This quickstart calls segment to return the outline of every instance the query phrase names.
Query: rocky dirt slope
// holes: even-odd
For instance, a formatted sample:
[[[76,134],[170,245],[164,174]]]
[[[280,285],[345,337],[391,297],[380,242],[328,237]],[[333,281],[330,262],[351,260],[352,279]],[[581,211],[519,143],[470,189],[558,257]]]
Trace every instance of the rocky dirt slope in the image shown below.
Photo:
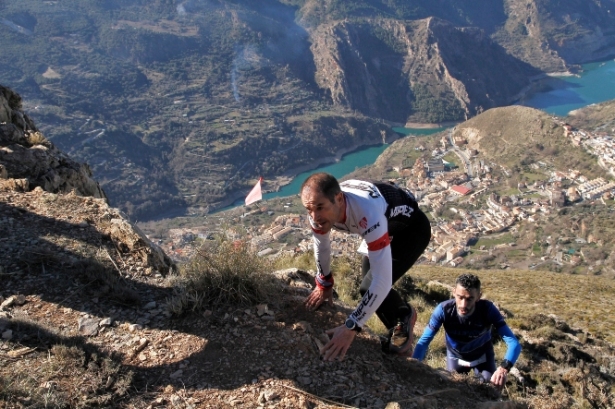
[[[372,407],[435,408],[517,407],[511,403],[484,403],[497,401],[499,395],[492,389],[467,378],[456,379],[422,364],[381,354],[377,337],[366,333],[360,335],[353,346],[350,354],[343,362],[325,363],[319,359],[318,346],[326,328],[339,324],[349,311],[338,308],[308,314],[290,295],[282,302],[264,307],[207,311],[202,315],[179,319],[165,314],[164,301],[170,292],[162,283],[140,277],[125,277],[125,283],[135,289],[136,302],[130,306],[119,304],[97,286],[67,281],[75,277],[67,274],[59,279],[48,266],[45,273],[13,273],[4,291],[23,295],[7,298],[1,320],[4,337],[0,348],[0,357],[3,361],[0,407],[40,407],[43,394],[56,407],[89,407],[97,405],[118,407],[241,408],[314,408]],[[86,352],[83,360],[89,371],[79,379],[58,363],[53,374],[47,372],[47,362],[61,361],[57,344],[74,345]],[[28,394],[19,392],[8,383],[18,384],[11,373],[18,373],[28,367],[35,379]],[[113,373],[95,358],[113,356],[120,366]]]

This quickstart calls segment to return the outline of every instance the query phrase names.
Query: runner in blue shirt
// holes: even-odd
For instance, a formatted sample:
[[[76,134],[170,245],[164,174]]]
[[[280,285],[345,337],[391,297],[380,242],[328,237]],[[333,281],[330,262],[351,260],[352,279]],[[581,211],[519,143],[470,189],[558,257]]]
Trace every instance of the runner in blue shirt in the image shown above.
[[[521,346],[497,308],[491,301],[481,299],[481,283],[477,276],[469,274],[463,274],[457,278],[453,294],[455,298],[439,304],[434,311],[426,328],[414,349],[413,358],[424,360],[429,345],[440,328],[444,325],[447,354],[447,370],[462,373],[468,373],[472,368],[477,375],[499,387],[504,387],[507,375],[521,353]],[[500,365],[496,370],[495,356],[491,336],[491,327],[494,327],[507,344],[507,351]]]

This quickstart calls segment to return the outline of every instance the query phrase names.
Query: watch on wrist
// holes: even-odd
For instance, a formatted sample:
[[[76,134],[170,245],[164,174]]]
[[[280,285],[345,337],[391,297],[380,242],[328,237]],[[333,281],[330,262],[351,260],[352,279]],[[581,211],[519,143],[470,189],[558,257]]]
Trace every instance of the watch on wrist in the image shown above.
[[[513,365],[509,360],[505,359],[501,361],[500,366],[508,371],[512,368]]]
[[[357,332],[359,332],[361,331],[361,327],[357,325],[357,324],[353,319],[349,318],[347,318],[346,322],[345,320],[345,325],[347,329]]]

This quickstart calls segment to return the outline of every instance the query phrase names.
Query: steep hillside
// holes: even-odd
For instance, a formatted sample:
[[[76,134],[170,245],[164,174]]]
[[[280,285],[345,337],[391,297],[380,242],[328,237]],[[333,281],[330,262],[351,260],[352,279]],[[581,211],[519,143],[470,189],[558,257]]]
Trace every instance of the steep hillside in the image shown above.
[[[341,301],[308,313],[301,302],[313,285],[313,274],[295,268],[273,272],[272,264],[232,242],[217,253],[214,246],[204,246],[196,259],[177,274],[176,266],[117,210],[108,205],[98,185],[83,167],[48,143],[20,107],[20,97],[4,87],[0,91],[0,361],[0,407],[123,407],[230,408],[234,407],[339,408],[427,408],[442,407],[495,409],[592,407],[606,409],[615,404],[610,388],[614,381],[612,318],[613,281],[606,278],[517,271],[480,271],[487,297],[495,300],[523,344],[523,354],[502,393],[474,378],[442,372],[443,342],[434,341],[426,363],[381,353],[377,326],[360,333],[343,361],[327,363],[319,358],[319,348],[326,339],[325,330],[341,323],[351,309]],[[464,270],[417,266],[411,270],[413,278],[400,283],[400,290],[411,297],[420,314],[416,333],[424,326],[436,302],[449,298],[446,284]],[[239,270],[262,274],[253,285],[272,285],[268,297],[254,299],[255,287],[237,285],[230,273]],[[221,289],[219,300],[241,291],[249,292],[252,302],[211,303],[211,287]],[[336,288],[357,286],[351,265],[339,265]],[[502,342],[495,342],[498,356],[503,354]],[[33,155],[37,160],[16,160]],[[445,285],[427,281],[437,279]]]
[[[481,29],[516,57],[542,70],[549,72],[566,71],[569,65],[607,58],[615,54],[615,1],[555,0],[501,0],[493,1],[483,0],[463,3],[453,0],[426,2],[418,0],[395,0],[391,1],[375,0],[332,0],[324,2],[316,0],[297,0],[292,3],[301,5],[300,15],[305,23],[314,27],[327,22],[348,19],[359,19],[378,16],[403,20],[418,20],[433,16],[450,22],[457,27],[473,26]]]
[[[20,109],[20,97],[5,88],[0,89],[0,275],[0,407],[141,407],[168,405],[175,407],[257,407],[263,404],[311,408],[314,404],[371,406],[382,407],[391,400],[431,401],[432,394],[461,408],[473,408],[477,402],[488,402],[498,397],[495,391],[470,380],[443,376],[421,364],[398,361],[380,354],[377,335],[363,333],[354,345],[354,358],[331,364],[336,373],[324,373],[317,347],[324,328],[335,324],[345,314],[330,310],[309,314],[297,300],[311,283],[311,276],[288,270],[270,278],[279,281],[275,299],[264,299],[270,307],[238,304],[224,307],[207,304],[208,298],[186,289],[174,271],[174,264],[115,209],[108,206],[98,185],[73,162],[42,137],[31,120]],[[173,316],[173,300],[181,298],[194,302],[200,300],[213,309],[185,317]],[[230,250],[221,256],[235,268],[238,255],[256,267],[256,256]],[[37,161],[15,160],[35,154]],[[41,176],[54,184],[40,183]],[[301,283],[297,288],[282,284]],[[212,252],[205,254],[211,263]],[[339,384],[342,373],[346,382]]]
[[[59,150],[43,136],[29,117],[22,110],[22,102],[21,97],[10,89],[0,85],[0,188],[28,191],[37,187],[52,193],[66,193],[73,192],[79,195],[90,196],[107,200],[105,194],[97,182],[91,178],[92,174],[88,165],[76,162]]]
[[[540,71],[509,56],[504,49],[491,41],[481,30],[473,28],[458,28],[447,22],[436,18],[428,18],[408,23],[392,20],[365,20],[355,23],[343,21],[320,26],[312,35],[313,43],[312,48],[316,64],[316,79],[320,87],[328,90],[334,103],[361,111],[366,115],[383,118],[398,122],[445,122],[470,117],[483,110],[513,102],[521,90],[530,84],[530,78]]]
[[[564,137],[564,129],[560,126],[547,114],[541,111],[531,108],[519,106],[512,106],[489,110],[455,127],[452,135],[466,138],[470,148],[478,151],[479,158],[493,162],[515,172],[539,160],[552,165],[557,169],[581,169],[589,177],[597,177],[603,173],[597,163],[596,159],[579,147],[575,147],[569,139]]]
[[[603,131],[612,132],[615,127],[615,100],[593,105],[570,112],[568,119],[571,125],[580,129],[586,129],[596,131]]]
[[[564,118],[553,117],[534,109],[517,106],[492,109],[433,137],[412,137],[399,140],[386,149],[374,164],[360,169],[344,177],[350,178],[387,179],[417,192],[423,199],[420,205],[430,214],[437,239],[433,247],[434,251],[457,239],[464,251],[463,258],[454,264],[480,271],[486,269],[538,269],[593,276],[615,277],[615,226],[612,221],[615,210],[613,198],[612,125],[611,104],[605,103],[578,111],[577,115]],[[428,161],[437,164],[440,159],[449,164],[443,173],[429,173]],[[481,225],[482,220],[491,220],[494,215],[501,220],[510,220],[496,228]],[[469,195],[450,194],[453,185],[462,185],[470,189]],[[599,194],[581,196],[578,192],[595,189],[598,193],[600,185],[605,187]],[[427,254],[427,263],[449,263]],[[473,175],[467,176],[468,164]],[[450,145],[453,138],[458,146]],[[566,124],[574,124],[571,130]],[[509,219],[511,210],[514,217]]]
[[[599,60],[613,56],[615,41],[615,1],[555,0],[534,0],[530,1],[508,0],[504,2],[507,16],[506,23],[495,33],[495,39],[515,56],[549,72],[564,70],[567,65]]]
[[[44,138],[30,119],[21,109],[21,98],[10,89],[0,86],[0,205],[2,232],[0,239],[0,273],[29,268],[34,263],[51,263],[66,270],[72,270],[96,281],[106,275],[102,269],[109,268],[108,260],[114,265],[127,263],[124,258],[130,259],[130,268],[149,274],[167,274],[173,265],[170,259],[142,233],[128,222],[119,210],[110,207],[104,194],[98,183],[92,179],[88,166],[74,161]],[[115,290],[121,293],[120,288],[116,286]]]
[[[492,33],[506,18],[504,2],[500,1],[479,0],[462,4],[453,0],[446,0],[435,2],[426,2],[418,0],[359,0],[355,1],[339,0],[320,1],[316,0],[297,0],[293,2],[302,5],[300,12],[301,19],[307,24],[315,26],[331,21],[356,18],[377,17],[393,18],[401,20],[418,20],[430,17],[437,17],[448,21],[457,26],[475,26]]]

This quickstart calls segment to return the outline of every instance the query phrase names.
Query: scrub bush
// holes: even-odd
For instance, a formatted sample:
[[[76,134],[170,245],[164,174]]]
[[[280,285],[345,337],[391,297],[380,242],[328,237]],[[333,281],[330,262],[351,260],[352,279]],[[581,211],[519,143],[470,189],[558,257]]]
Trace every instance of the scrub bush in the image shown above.
[[[250,306],[258,303],[275,301],[279,286],[271,273],[273,269],[271,263],[266,259],[259,257],[247,247],[246,243],[221,240],[212,244],[208,243],[200,249],[195,257],[187,264],[181,267],[178,275],[171,282],[175,286],[174,293],[168,303],[170,311],[176,314],[180,314],[190,311],[200,311],[206,307],[217,306]]]

